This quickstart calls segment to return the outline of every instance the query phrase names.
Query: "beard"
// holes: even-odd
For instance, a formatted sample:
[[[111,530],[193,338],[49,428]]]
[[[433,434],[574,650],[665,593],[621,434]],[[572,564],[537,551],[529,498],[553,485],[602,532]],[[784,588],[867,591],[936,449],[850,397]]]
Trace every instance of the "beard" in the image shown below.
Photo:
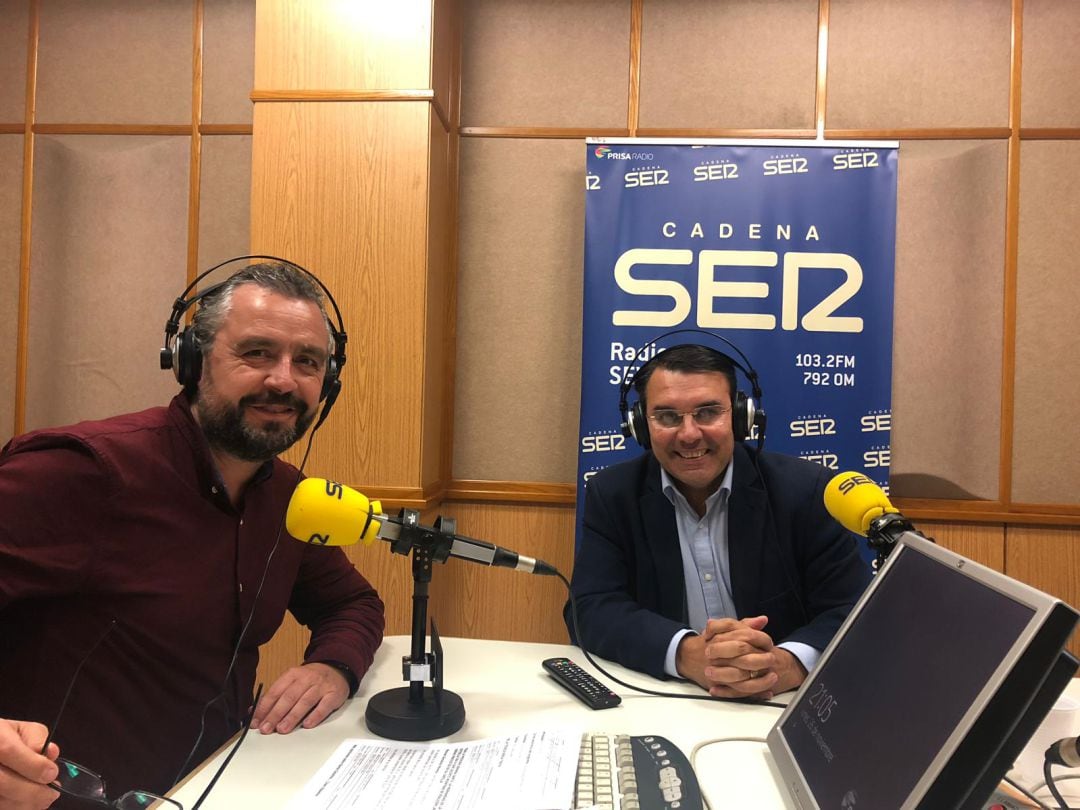
[[[294,394],[269,394],[243,396],[236,404],[218,400],[212,387],[200,389],[194,407],[198,414],[200,424],[210,446],[241,460],[252,462],[266,462],[291,447],[301,437],[314,420],[315,410]],[[244,411],[249,405],[279,405],[293,408],[297,414],[294,426],[270,422],[257,428],[244,420]]]

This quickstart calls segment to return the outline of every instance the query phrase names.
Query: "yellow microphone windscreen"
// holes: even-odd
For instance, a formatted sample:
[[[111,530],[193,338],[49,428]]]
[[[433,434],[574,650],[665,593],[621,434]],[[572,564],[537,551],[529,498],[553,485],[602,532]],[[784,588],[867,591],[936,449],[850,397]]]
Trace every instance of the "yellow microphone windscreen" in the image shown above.
[[[286,517],[286,528],[293,537],[304,542],[335,546],[351,545],[361,540],[367,546],[378,536],[379,523],[376,518],[381,516],[381,504],[377,501],[371,501],[360,492],[335,482],[319,478],[306,478],[296,487],[289,504]]]
[[[899,512],[891,504],[887,496],[879,486],[863,474],[854,472],[844,472],[833,477],[827,485],[824,492],[824,500],[826,508],[830,515],[850,531],[865,536],[869,532],[871,522],[884,514]]]

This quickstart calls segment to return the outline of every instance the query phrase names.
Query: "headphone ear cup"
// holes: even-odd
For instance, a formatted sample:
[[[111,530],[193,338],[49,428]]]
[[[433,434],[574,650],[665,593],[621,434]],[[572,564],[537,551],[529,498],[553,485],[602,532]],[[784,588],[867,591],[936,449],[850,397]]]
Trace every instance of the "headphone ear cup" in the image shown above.
[[[201,377],[202,359],[202,354],[197,344],[193,330],[185,329],[177,336],[173,356],[173,368],[177,381],[186,389],[196,387]]]
[[[633,406],[630,416],[629,425],[631,433],[642,448],[647,449],[651,449],[651,439],[648,426],[648,421],[643,405],[641,401],[637,401]]]
[[[732,430],[735,441],[744,441],[748,438],[750,430],[750,412],[753,408],[753,402],[747,398],[745,394],[741,391],[737,391],[735,397],[732,416]]]
[[[319,397],[320,402],[325,401],[332,393],[336,396],[340,391],[341,384],[339,379],[340,369],[336,356],[331,356],[328,361],[323,383]]]

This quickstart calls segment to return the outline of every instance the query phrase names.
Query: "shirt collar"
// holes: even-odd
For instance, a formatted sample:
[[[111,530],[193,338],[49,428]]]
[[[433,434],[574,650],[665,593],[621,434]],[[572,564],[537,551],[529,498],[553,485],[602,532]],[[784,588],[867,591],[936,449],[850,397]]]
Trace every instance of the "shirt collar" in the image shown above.
[[[734,456],[726,468],[719,487],[706,500],[706,512],[717,502],[722,498],[726,501],[730,494],[732,488],[734,463]],[[675,479],[669,475],[664,467],[660,464],[661,489],[667,499],[675,505],[677,499],[685,504],[686,500],[675,484]]]

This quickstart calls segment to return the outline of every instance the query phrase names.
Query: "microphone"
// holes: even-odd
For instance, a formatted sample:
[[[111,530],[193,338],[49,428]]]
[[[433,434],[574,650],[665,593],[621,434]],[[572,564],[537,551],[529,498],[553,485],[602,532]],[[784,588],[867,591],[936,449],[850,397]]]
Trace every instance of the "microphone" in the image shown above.
[[[1076,737],[1060,739],[1051,745],[1044,754],[1045,760],[1050,763],[1070,767],[1080,767],[1080,738]]]
[[[888,497],[880,487],[864,474],[853,472],[843,472],[833,477],[825,487],[824,496],[825,507],[831,516],[851,532],[867,537],[874,549],[891,548],[903,535],[910,532],[926,539],[924,535],[915,530],[913,524],[893,507]]]
[[[413,510],[405,510],[396,518],[381,513],[381,504],[344,485],[321,478],[307,478],[298,484],[290,500],[286,516],[286,528],[293,537],[304,542],[330,546],[350,545],[359,542],[369,546],[376,538],[390,541],[392,551],[406,555],[414,545],[429,546],[436,562],[444,562],[450,556],[490,566],[509,568],[539,575],[558,575],[557,569],[547,563],[483,541],[456,534],[453,519],[438,518],[435,527],[422,526],[417,521],[418,513]]]

